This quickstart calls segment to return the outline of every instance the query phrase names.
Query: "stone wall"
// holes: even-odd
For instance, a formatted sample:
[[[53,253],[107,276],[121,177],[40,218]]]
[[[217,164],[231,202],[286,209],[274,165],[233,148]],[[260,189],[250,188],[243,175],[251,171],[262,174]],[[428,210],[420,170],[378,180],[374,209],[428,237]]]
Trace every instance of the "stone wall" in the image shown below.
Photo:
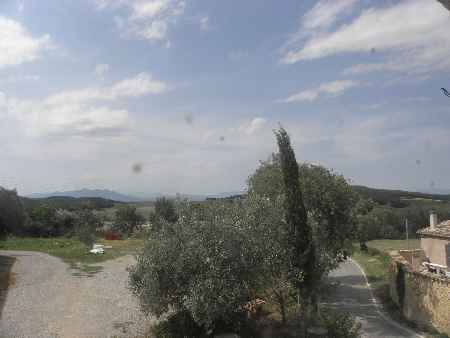
[[[450,335],[450,279],[442,278],[436,275],[424,272],[414,271],[410,264],[397,252],[390,252],[391,259],[389,273],[390,294],[392,299],[399,307],[406,318],[416,323],[420,327],[429,327],[430,324],[442,332]]]

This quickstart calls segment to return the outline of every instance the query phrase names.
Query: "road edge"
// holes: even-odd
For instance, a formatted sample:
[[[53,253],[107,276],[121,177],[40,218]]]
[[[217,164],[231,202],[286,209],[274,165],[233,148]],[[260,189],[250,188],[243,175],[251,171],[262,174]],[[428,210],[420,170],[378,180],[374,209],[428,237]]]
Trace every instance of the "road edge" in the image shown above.
[[[361,272],[365,280],[365,281],[370,293],[371,300],[378,314],[386,321],[400,329],[403,330],[409,334],[410,334],[417,338],[426,338],[425,336],[413,330],[398,323],[390,318],[384,313],[382,309],[382,305],[377,300],[374,295],[372,287],[368,280],[368,279],[365,272],[358,262],[349,257],[349,261],[356,265]]]

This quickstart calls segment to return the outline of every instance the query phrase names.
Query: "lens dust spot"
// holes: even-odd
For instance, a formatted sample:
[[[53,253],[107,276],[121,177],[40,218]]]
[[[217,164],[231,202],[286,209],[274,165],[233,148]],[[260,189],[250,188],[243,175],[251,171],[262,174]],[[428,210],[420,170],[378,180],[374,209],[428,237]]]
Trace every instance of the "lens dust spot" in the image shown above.
[[[370,50],[371,54],[375,54],[376,52],[376,48],[374,47],[373,46]]]
[[[133,173],[138,174],[142,172],[143,168],[143,164],[141,163],[135,163],[132,165],[132,169]]]
[[[416,165],[419,165],[417,166],[421,165],[421,161],[422,160],[418,159],[414,162],[416,162]]]
[[[184,115],[184,119],[185,121],[188,125],[192,125],[194,121],[194,118],[192,114],[190,113],[188,113]]]
[[[431,181],[430,181],[429,185],[431,189],[434,189],[436,185],[436,184],[433,180]]]
[[[225,137],[224,136],[220,136],[219,140],[221,141],[219,142],[224,142],[225,141]]]

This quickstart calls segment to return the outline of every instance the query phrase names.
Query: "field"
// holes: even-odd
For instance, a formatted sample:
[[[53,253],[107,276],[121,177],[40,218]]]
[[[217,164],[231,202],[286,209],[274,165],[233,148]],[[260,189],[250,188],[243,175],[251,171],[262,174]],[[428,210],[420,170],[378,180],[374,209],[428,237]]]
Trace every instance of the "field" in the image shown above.
[[[0,241],[0,250],[12,250],[35,251],[43,252],[53,256],[59,257],[69,264],[75,264],[79,263],[86,264],[96,263],[112,259],[129,254],[134,254],[139,252],[143,245],[143,240],[139,239],[130,239],[109,241],[100,239],[95,243],[112,246],[112,249],[106,249],[104,254],[100,255],[96,255],[89,253],[85,245],[76,239],[64,238],[21,238],[11,237],[4,241]]]

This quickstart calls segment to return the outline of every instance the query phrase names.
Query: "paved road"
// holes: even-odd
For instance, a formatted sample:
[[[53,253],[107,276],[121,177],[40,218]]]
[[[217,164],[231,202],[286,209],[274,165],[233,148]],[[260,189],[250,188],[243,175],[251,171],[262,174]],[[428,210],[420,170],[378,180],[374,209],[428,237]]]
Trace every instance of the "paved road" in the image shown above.
[[[136,300],[127,288],[128,273],[125,268],[134,263],[134,257],[128,256],[99,264],[100,271],[92,276],[80,275],[59,259],[45,254],[36,252],[0,251],[0,256],[12,256],[17,257],[12,269],[16,279],[15,284],[9,289],[0,320],[0,337],[15,338],[97,338],[120,337],[136,337],[142,334],[148,322],[141,313]]]
[[[353,314],[362,325],[363,337],[376,338],[401,337],[399,338],[408,337],[419,338],[420,336],[389,319],[386,315],[381,312],[378,304],[373,299],[372,294],[367,284],[364,276],[357,264],[352,261],[348,261],[341,264],[339,268],[332,272],[329,277],[330,281],[339,283],[336,292],[328,304],[340,311],[345,311]]]

